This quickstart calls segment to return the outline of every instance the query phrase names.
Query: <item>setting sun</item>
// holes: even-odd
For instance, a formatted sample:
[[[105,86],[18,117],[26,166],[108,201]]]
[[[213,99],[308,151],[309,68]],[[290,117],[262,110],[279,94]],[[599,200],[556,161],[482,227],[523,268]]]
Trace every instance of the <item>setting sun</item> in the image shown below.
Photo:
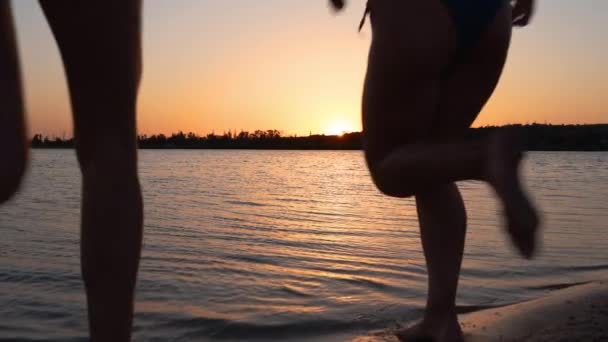
[[[351,133],[349,132],[357,131],[352,124],[349,123],[345,120],[334,120],[329,123],[326,127],[323,133],[327,135],[338,135],[340,136],[346,133]]]

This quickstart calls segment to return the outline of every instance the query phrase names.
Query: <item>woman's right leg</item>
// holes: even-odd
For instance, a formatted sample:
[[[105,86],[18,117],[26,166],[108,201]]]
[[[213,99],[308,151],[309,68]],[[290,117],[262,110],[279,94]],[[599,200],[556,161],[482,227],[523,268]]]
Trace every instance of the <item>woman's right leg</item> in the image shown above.
[[[440,75],[448,62],[436,59],[437,55],[449,55],[449,51],[430,51],[431,55],[412,57],[407,50],[423,53],[429,52],[428,47],[450,46],[450,33],[443,35],[425,35],[417,30],[403,30],[428,37],[428,46],[405,45],[405,49],[398,51],[400,43],[390,39],[390,34],[380,37],[380,43],[372,46],[364,96],[364,121],[366,137],[366,154],[372,175],[380,190],[389,195],[400,197],[416,196],[423,245],[429,277],[429,289],[426,314],[421,324],[400,334],[401,338],[427,336],[450,341],[461,339],[455,311],[455,299],[466,230],[466,216],[462,199],[453,181],[472,179],[494,182],[488,175],[489,167],[513,152],[506,135],[501,134],[486,141],[467,142],[463,140],[465,132],[492,93],[502,70],[510,36],[510,14],[506,8],[501,11],[502,17],[495,24],[494,33],[489,33],[484,44],[473,55],[482,56],[480,60],[471,60],[456,69],[452,77],[447,80]],[[375,21],[385,19],[390,23],[393,13],[404,14],[394,9],[400,5],[395,2],[384,18],[382,13],[372,13],[374,28],[379,24],[389,26],[394,31],[397,24],[405,21],[417,29],[429,23],[416,22],[416,18],[398,18],[390,25]],[[421,8],[409,10],[432,22],[437,34],[448,20],[442,8],[434,8],[435,17],[430,13],[418,13],[433,4],[426,2]],[[518,161],[513,159],[509,167],[515,169]],[[536,222],[524,222],[534,227]],[[415,38],[413,44],[421,44]]]
[[[501,131],[486,139],[475,141],[464,141],[464,134],[493,92],[503,67],[510,38],[510,9],[507,5],[499,11],[496,21],[468,57],[453,66],[449,56],[453,55],[449,47],[455,38],[449,14],[439,0],[402,2],[394,1],[372,2],[372,21],[374,32],[364,93],[363,108],[366,156],[374,182],[383,193],[396,197],[409,197],[431,188],[463,180],[479,180],[488,182],[496,191],[504,205],[509,231],[523,256],[530,257],[534,249],[534,232],[538,222],[535,212],[521,189],[517,172],[521,152],[512,146],[514,140],[509,132]],[[442,73],[449,64],[453,71],[447,79]],[[428,37],[422,42],[419,36]]]
[[[484,144],[480,142],[448,142],[437,137],[435,125],[442,96],[441,72],[448,65],[455,46],[455,36],[448,15],[437,1],[410,1],[419,4],[419,8],[403,8],[404,2],[387,2],[386,12],[375,6],[381,2],[371,3],[374,38],[371,49],[363,99],[364,126],[367,159],[373,179],[381,191],[392,196],[407,197],[415,194],[428,275],[428,293],[427,310],[422,323],[399,334],[400,338],[431,337],[437,340],[457,341],[462,338],[455,311],[455,300],[466,229],[466,215],[463,201],[454,181],[464,179],[482,179],[485,160]],[[377,26],[403,22],[413,24],[402,31],[428,37],[429,40],[408,42],[408,38],[401,35],[391,38],[397,24],[384,32]],[[410,20],[398,16],[406,12],[421,14]],[[432,23],[415,22],[416,18],[436,18]],[[404,40],[408,45],[401,45]]]

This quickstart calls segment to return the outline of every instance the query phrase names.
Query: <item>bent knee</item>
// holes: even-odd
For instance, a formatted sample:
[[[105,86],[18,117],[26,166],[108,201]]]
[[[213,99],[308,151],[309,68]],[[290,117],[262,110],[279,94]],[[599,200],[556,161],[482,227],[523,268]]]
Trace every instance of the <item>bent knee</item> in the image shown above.
[[[4,162],[0,167],[0,203],[3,203],[7,201],[16,193],[20,186],[27,166],[27,152],[15,153],[14,155],[7,158],[8,162]]]
[[[408,198],[416,195],[416,189],[410,184],[389,174],[387,171],[377,168],[374,170],[370,168],[371,175],[373,182],[378,190],[385,195],[392,197],[401,198]]]
[[[399,198],[420,197],[418,196],[427,197],[445,193],[447,187],[453,187],[455,183],[437,184],[431,185],[424,183],[413,182],[406,179],[408,176],[398,177],[392,177],[385,175],[377,174],[372,173],[372,179],[378,190],[382,193],[388,196]]]

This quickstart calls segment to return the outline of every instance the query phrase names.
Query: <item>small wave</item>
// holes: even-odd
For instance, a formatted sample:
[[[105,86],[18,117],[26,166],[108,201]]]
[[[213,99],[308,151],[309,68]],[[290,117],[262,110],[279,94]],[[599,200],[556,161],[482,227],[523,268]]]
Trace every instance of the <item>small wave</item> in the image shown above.
[[[63,284],[68,283],[72,284],[80,282],[80,277],[77,273],[67,272],[58,272],[53,270],[45,272],[46,271],[36,271],[28,269],[22,270],[12,270],[0,271],[0,282],[24,284],[38,284],[61,283]]]
[[[281,287],[281,291],[286,292],[286,293],[300,297],[306,297],[306,298],[310,297],[314,297],[313,295],[309,294],[290,286],[286,285],[285,285]]]
[[[86,337],[78,336],[67,337],[69,336],[55,337],[51,337],[46,334],[40,334],[37,336],[46,336],[44,337],[19,337],[16,335],[23,335],[20,329],[16,329],[5,325],[0,325],[0,330],[3,336],[0,336],[0,342],[43,342],[85,342],[90,340]],[[15,335],[11,336],[11,333],[15,333]]]
[[[251,263],[261,264],[278,265],[278,261],[271,258],[266,257],[249,255],[244,255],[231,254],[227,255],[224,255],[225,258],[240,261]]]
[[[181,335],[179,340],[195,340],[206,337],[215,339],[242,340],[286,340],[290,338],[297,337],[327,336],[327,335],[365,329],[365,330],[379,328],[378,323],[354,322],[350,322],[338,320],[306,320],[290,323],[266,324],[260,324],[226,320],[216,320],[204,318],[195,318],[197,319],[179,320],[168,323],[165,327],[174,328],[191,328],[193,329]]]
[[[551,291],[563,289],[575,286],[582,285],[590,283],[591,282],[585,281],[587,282],[568,283],[548,284],[549,285],[534,286],[528,287],[528,289],[533,290],[549,290]]]
[[[261,203],[248,201],[227,200],[226,200],[225,203],[235,205],[249,206],[262,207],[267,205]]]
[[[390,285],[374,280],[369,279],[365,278],[340,278],[336,280],[346,282],[352,284],[371,288],[378,289],[387,289],[391,287]]]
[[[570,267],[566,268],[569,270],[576,271],[595,271],[608,270],[608,264],[600,264],[598,265],[578,266]]]
[[[280,202],[287,202],[306,203],[319,203],[320,201],[308,198],[306,199],[297,198],[293,197],[286,197],[282,198],[276,198],[274,199]]]
[[[163,328],[175,329],[186,328],[190,328],[194,327],[207,329],[211,330],[219,328],[228,325],[231,321],[227,319],[216,318],[202,317],[195,317],[197,318],[182,319],[172,319],[160,325]]]

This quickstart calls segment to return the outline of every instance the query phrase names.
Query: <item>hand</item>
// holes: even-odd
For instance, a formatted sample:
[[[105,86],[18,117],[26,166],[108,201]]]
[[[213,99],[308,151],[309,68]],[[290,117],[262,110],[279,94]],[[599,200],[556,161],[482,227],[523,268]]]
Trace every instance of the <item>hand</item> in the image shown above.
[[[345,5],[345,1],[343,0],[330,0],[332,6],[334,10],[338,11],[343,9],[344,5]]]
[[[512,10],[512,22],[513,26],[517,26],[522,27],[528,25],[534,13],[534,0],[517,0]]]

